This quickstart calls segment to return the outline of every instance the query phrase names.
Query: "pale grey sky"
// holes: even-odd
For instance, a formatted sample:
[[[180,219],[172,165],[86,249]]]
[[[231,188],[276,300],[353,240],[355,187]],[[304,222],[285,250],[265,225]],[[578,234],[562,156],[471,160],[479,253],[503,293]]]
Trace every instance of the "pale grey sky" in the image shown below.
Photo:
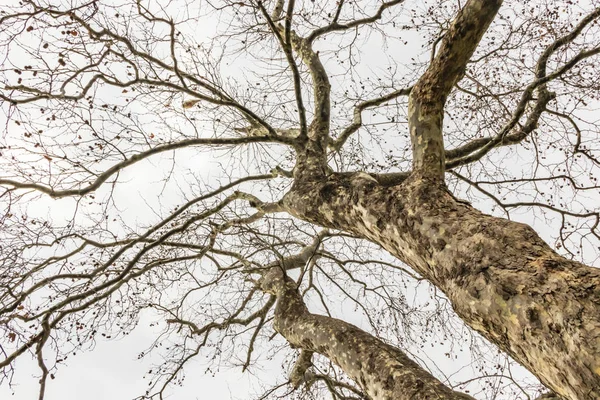
[[[131,399],[142,394],[149,383],[142,377],[160,358],[160,353],[138,360],[136,356],[150,346],[166,324],[162,319],[156,324],[156,316],[147,313],[141,317],[138,327],[128,336],[115,340],[99,339],[92,350],[79,352],[60,366],[55,379],[49,381],[46,400],[80,400]],[[217,177],[228,180],[221,175],[220,164],[225,156],[223,152],[199,152],[196,148],[177,151],[174,159],[172,154],[159,155],[128,168],[122,172],[113,192],[113,197],[124,220],[131,226],[139,226],[156,220],[155,210],[170,210],[181,201],[181,188],[201,180],[208,182]],[[284,361],[281,357],[265,360],[266,349],[258,349],[257,353],[263,355],[258,366],[243,374],[240,368],[223,367],[214,377],[207,371],[207,359],[202,353],[185,368],[186,379],[181,387],[173,385],[168,391],[170,399],[245,399],[252,395],[259,395],[267,387],[286,378],[281,366]],[[412,33],[403,37],[410,43],[401,46],[393,40],[394,48],[384,48],[376,34],[366,40],[359,55],[361,63],[357,68],[366,74],[370,71],[383,70],[395,60],[407,61],[412,57],[423,59],[429,55],[423,50],[419,35]],[[465,343],[465,351],[453,361],[444,356],[450,349],[450,342],[443,345],[427,343],[427,349],[410,348],[416,358],[434,371],[438,377],[451,376],[454,382],[468,379],[473,376],[468,364],[471,356],[468,351],[469,343]],[[0,386],[0,399],[31,400],[37,398],[39,369],[33,359],[22,357],[15,363],[16,373],[12,388]],[[72,216],[76,208],[82,207],[70,199],[56,200],[42,198],[29,206],[29,213],[42,216],[51,214],[56,221]],[[545,239],[552,238],[548,227],[559,222],[555,219],[542,221],[526,213],[517,214],[515,218],[534,225]],[[417,298],[424,302],[432,293],[427,284],[416,284],[405,289],[409,298]],[[358,318],[352,304],[342,303],[336,311],[350,322],[367,327],[366,323]],[[240,77],[251,69],[244,66],[245,60],[241,57],[222,70]],[[196,25],[193,34],[199,37],[212,34],[215,27],[209,19],[203,19],[204,24]],[[346,75],[332,77],[332,83],[340,88],[351,83]],[[333,57],[325,62],[335,76],[338,65]],[[113,188],[107,187],[97,191],[98,198],[105,198]],[[513,373],[522,376],[530,376],[519,367],[514,367]],[[167,6],[178,14],[178,1],[173,1]],[[168,185],[163,185],[161,178],[172,173]],[[283,340],[278,336],[272,342],[282,346]],[[108,99],[117,92],[103,94]],[[327,42],[318,45],[324,48],[331,45]],[[492,204],[483,204],[484,208],[491,209]],[[80,220],[86,215],[79,209]],[[6,0],[0,0],[0,4],[11,4]],[[194,110],[190,110],[186,115],[193,116]],[[317,301],[311,306],[317,309]]]

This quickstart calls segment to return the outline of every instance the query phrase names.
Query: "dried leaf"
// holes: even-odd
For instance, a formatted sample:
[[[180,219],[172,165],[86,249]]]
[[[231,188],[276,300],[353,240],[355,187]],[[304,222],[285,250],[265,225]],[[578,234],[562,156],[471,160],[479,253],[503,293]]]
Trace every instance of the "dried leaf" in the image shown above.
[[[183,103],[182,105],[184,109],[188,109],[194,106],[195,105],[200,101],[195,99],[193,100],[188,100],[184,102]]]

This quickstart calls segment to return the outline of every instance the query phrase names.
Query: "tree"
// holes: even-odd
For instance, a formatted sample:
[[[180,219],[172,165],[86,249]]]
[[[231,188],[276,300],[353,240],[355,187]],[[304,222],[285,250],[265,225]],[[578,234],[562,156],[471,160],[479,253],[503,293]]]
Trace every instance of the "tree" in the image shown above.
[[[130,331],[141,309],[150,308],[166,316],[168,334],[182,334],[182,344],[173,347],[147,396],[161,396],[186,363],[216,338],[220,352],[228,345],[248,350],[243,367],[250,367],[254,346],[271,326],[300,352],[289,381],[293,389],[328,390],[338,398],[472,398],[458,392],[409,358],[409,354],[386,342],[401,330],[376,318],[376,304],[387,318],[403,318],[403,279],[426,280],[447,299],[460,319],[535,375],[555,396],[570,399],[600,399],[600,271],[579,261],[596,262],[599,248],[598,124],[592,115],[600,89],[597,67],[600,7],[563,1],[503,2],[499,0],[347,2],[237,1],[174,3],[135,1],[126,6],[96,0],[64,2],[61,6],[41,0],[25,0],[2,9],[3,86],[0,96],[7,119],[2,147],[1,198],[7,209],[2,216],[1,315],[5,374],[8,381],[14,361],[30,351],[39,361],[42,399],[47,379],[69,350],[93,341],[100,330]],[[119,193],[133,177],[127,171],[148,160],[173,164],[146,201],[156,214],[142,223],[130,218]],[[319,278],[354,301],[371,323],[372,333],[332,317],[308,312],[318,300],[327,314],[330,298]],[[523,209],[557,229],[554,251],[529,225],[479,211],[472,204],[489,209],[515,219]],[[389,58],[373,66],[359,54],[372,50],[375,35],[388,44],[379,47]],[[199,171],[192,156],[204,150],[203,157],[215,157],[210,176]],[[427,51],[404,59],[400,45],[420,40]],[[372,259],[370,241],[396,257],[396,262]],[[198,21],[216,21],[207,40]],[[185,200],[173,201],[171,193],[178,191]],[[56,213],[57,202],[71,213]]]

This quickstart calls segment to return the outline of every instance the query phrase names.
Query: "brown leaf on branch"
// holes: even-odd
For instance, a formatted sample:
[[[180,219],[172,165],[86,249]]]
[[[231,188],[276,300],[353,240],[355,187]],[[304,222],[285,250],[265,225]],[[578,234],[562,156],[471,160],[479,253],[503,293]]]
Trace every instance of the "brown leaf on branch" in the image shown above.
[[[191,108],[199,102],[200,101],[195,99],[193,100],[188,100],[184,102],[183,103],[182,105],[184,109],[188,109]]]

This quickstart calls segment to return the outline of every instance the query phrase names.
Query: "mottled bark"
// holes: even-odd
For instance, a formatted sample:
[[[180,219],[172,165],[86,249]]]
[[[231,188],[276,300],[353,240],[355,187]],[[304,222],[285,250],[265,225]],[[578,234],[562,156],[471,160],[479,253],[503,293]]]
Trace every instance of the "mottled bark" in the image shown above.
[[[294,346],[310,352],[316,352],[326,356],[339,366],[350,377],[374,400],[412,400],[416,399],[474,400],[470,396],[451,390],[396,348],[385,343],[355,326],[334,318],[312,314],[308,310],[296,288],[296,283],[285,275],[280,267],[270,268],[260,281],[264,290],[277,296],[274,324],[276,330]],[[307,360],[301,360],[305,366]]]
[[[448,95],[454,86],[463,75],[468,61],[472,55],[485,32],[502,4],[502,0],[469,0],[461,10],[445,34],[438,52],[431,64],[412,89],[409,99],[409,127],[413,152],[413,169],[423,174],[443,178],[445,162],[442,131],[443,119],[443,109]]]
[[[501,0],[469,0],[450,26],[432,63],[411,91],[409,101],[409,125],[413,150],[413,173],[400,184],[385,186],[375,177],[363,173],[319,175],[297,174],[293,188],[282,201],[283,207],[299,218],[323,226],[351,232],[379,244],[444,291],[463,320],[526,367],[557,394],[570,399],[600,399],[600,270],[563,258],[557,254],[528,226],[483,214],[449,194],[443,182],[445,164],[442,131],[443,111],[446,97],[464,72],[467,63],[501,4]],[[547,96],[539,103],[539,116],[552,95],[542,90]],[[531,122],[531,130],[535,129],[536,119]]]
[[[437,178],[426,178],[414,173],[399,186],[384,187],[367,174],[358,174],[354,177],[332,175],[327,179],[297,182],[284,199],[283,206],[295,216],[319,225],[351,232],[379,244],[441,289],[448,297],[458,315],[469,325],[520,362],[556,393],[570,399],[600,399],[600,270],[564,258],[555,253],[529,226],[483,214],[469,205],[454,198]]]
[[[312,365],[312,359],[313,353],[312,351],[302,350],[300,354],[298,359],[295,364],[294,368],[290,374],[290,381],[295,390],[303,383],[309,383],[312,377],[309,371]]]
[[[561,400],[561,398],[557,395],[553,393],[546,393],[534,399],[537,400]]]

